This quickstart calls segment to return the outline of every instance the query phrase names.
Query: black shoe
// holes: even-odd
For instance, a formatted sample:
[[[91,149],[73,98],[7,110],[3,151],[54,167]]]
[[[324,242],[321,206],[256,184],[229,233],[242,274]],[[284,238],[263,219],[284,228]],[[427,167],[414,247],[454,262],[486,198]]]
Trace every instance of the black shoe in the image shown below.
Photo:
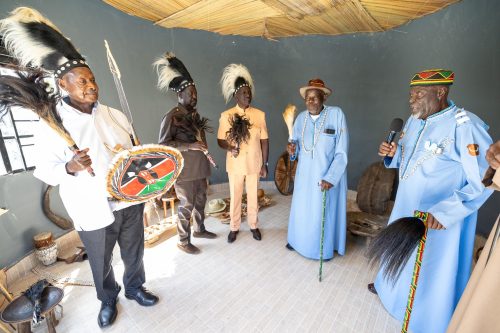
[[[228,235],[228,240],[227,238],[228,243],[231,243],[235,241],[238,233],[240,231],[238,230],[236,231],[230,231],[230,233]]]
[[[193,237],[198,238],[214,239],[218,237],[217,236],[215,233],[210,232],[206,230],[199,232],[194,231],[193,233]]]
[[[150,292],[142,286],[140,288],[133,292],[129,293],[125,293],[125,297],[128,299],[132,299],[137,301],[141,306],[152,306],[156,304],[158,302],[159,298],[155,295]]]
[[[253,237],[254,239],[260,241],[262,238],[262,236],[258,228],[254,229],[250,229],[251,233],[252,231]]]
[[[286,247],[287,249],[291,251],[294,251],[294,248],[288,243],[287,242]]]
[[[367,287],[370,292],[376,295],[378,294],[376,289],[374,285],[374,283],[369,283]]]
[[[184,244],[179,244],[178,242],[177,246],[178,248],[186,253],[191,254],[196,254],[200,253],[200,249],[190,243]]]
[[[117,306],[116,308],[117,299],[113,299],[108,301],[102,302],[100,310],[97,319],[99,327],[103,328],[112,325],[115,320],[117,316]]]

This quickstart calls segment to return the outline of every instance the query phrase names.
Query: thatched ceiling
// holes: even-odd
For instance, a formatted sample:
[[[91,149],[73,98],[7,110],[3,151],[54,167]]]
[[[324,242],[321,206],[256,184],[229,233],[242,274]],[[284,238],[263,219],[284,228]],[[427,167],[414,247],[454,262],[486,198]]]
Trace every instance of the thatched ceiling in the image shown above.
[[[155,24],[167,28],[184,28],[210,31],[226,35],[260,36],[270,38],[314,34],[335,35],[359,32],[372,32],[388,30],[406,23],[412,20],[437,11],[460,0],[103,0],[103,1],[128,14],[140,17],[151,21]]]

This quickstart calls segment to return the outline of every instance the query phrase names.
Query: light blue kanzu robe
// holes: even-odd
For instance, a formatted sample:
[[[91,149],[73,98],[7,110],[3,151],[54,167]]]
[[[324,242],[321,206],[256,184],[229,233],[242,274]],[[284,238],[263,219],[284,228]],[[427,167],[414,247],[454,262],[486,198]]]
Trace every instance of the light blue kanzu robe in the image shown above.
[[[288,229],[288,242],[299,254],[312,259],[319,259],[322,216],[322,192],[319,184],[321,180],[329,181],[334,187],[327,191],[326,204],[323,259],[333,258],[335,249],[341,256],[345,253],[347,184],[346,171],[349,139],[345,117],[340,107],[326,106],[321,112],[320,117],[313,121],[308,111],[301,112],[295,120],[293,131],[293,139],[296,144],[296,155],[298,159]]]
[[[481,182],[482,177],[487,167],[485,152],[492,142],[487,132],[488,126],[474,114],[458,108],[450,101],[451,106],[429,117],[426,121],[410,117],[406,123],[394,157],[385,159],[386,167],[399,168],[399,184],[396,201],[389,221],[412,215],[414,210],[430,212],[447,230],[437,230],[429,229],[409,328],[412,333],[438,333],[445,332],[454,310],[463,292],[470,275],[477,215],[477,211],[493,191],[484,188]],[[399,320],[403,320],[415,261],[416,249],[395,284],[385,281],[380,271],[374,283],[381,301],[390,314]]]

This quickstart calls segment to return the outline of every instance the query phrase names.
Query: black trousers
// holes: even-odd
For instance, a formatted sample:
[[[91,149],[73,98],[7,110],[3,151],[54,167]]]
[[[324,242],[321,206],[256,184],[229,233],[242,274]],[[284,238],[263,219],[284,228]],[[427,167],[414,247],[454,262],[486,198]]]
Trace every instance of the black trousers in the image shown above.
[[[207,198],[207,182],[205,178],[197,180],[189,181],[177,181],[174,185],[177,197],[180,201],[178,208],[178,216],[177,229],[179,237],[179,243],[184,245],[190,242],[190,221],[192,216],[195,231],[200,232],[205,231],[204,221],[205,217],[204,211]]]
[[[119,291],[119,287],[115,279],[112,263],[112,255],[113,249],[118,241],[122,260],[124,264],[124,271],[123,282],[126,293],[131,293],[143,285],[145,281],[145,274],[143,261],[144,249],[144,235],[143,216],[144,204],[139,204],[114,212],[115,220],[111,225],[101,229],[89,231],[78,231],[80,237],[87,251],[98,299],[103,302],[115,299]]]

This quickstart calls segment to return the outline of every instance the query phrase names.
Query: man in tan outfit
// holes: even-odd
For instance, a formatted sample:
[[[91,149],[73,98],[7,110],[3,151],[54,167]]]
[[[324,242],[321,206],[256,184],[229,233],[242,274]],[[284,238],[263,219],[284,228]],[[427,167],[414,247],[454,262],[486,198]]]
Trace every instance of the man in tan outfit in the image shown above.
[[[500,273],[500,247],[498,223],[500,223],[500,214],[490,234],[465,290],[456,308],[448,328],[447,333],[495,333],[500,331],[500,320],[498,315],[500,304],[500,285],[499,281]],[[500,140],[491,145],[486,154],[486,159],[494,172],[487,172],[492,178],[489,187],[498,191],[500,190],[500,144]]]
[[[218,143],[221,148],[227,150],[226,165],[229,180],[231,201],[230,206],[230,231],[227,242],[231,243],[235,241],[241,224],[241,206],[244,182],[246,184],[247,202],[247,218],[253,238],[260,241],[262,236],[258,228],[258,202],[257,193],[259,177],[266,177],[268,172],[268,162],[269,142],[264,112],[250,106],[252,100],[253,82],[248,70],[242,65],[231,64],[225,68],[221,83],[226,102],[232,97],[237,101],[236,106],[222,113],[220,119],[218,133]],[[251,125],[249,139],[238,146],[226,140],[227,134],[231,127],[231,120],[236,113],[248,119]]]

